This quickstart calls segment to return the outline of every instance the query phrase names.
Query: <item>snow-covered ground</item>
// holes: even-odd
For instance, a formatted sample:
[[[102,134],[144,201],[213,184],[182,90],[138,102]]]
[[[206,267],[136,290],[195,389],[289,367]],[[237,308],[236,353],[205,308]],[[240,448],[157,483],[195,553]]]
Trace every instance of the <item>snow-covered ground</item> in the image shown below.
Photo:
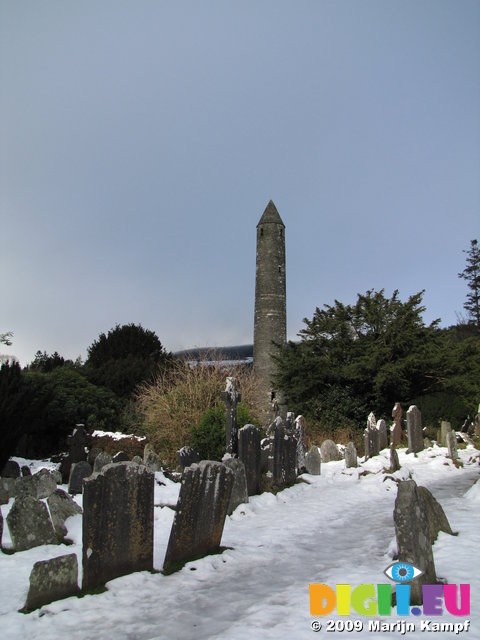
[[[105,593],[60,601],[27,615],[18,612],[25,602],[31,568],[36,561],[76,551],[81,565],[81,515],[67,521],[74,544],[68,547],[49,545],[10,555],[0,554],[0,639],[5,640],[92,640],[171,640],[208,639],[237,640],[351,637],[364,639],[401,637],[401,631],[374,632],[368,629],[369,618],[354,614],[349,618],[362,621],[363,631],[327,632],[326,619],[311,617],[309,609],[309,583],[339,584],[388,583],[383,571],[392,561],[394,542],[393,509],[397,484],[381,471],[390,464],[386,450],[356,470],[345,470],[343,461],[323,464],[321,477],[303,476],[305,481],[276,495],[264,494],[239,507],[226,522],[222,543],[229,550],[188,564],[179,572],[170,576],[140,572],[111,581]],[[472,486],[480,475],[479,452],[471,447],[459,452],[465,467],[457,469],[446,456],[446,448],[433,447],[415,456],[399,451],[402,469],[393,476],[404,479],[410,475],[419,484],[428,487],[443,506],[456,537],[441,533],[434,546],[434,556],[438,576],[456,584],[471,583],[470,629],[456,636],[454,632],[436,632],[434,638],[466,637],[472,640],[480,640],[480,577],[478,560],[480,544],[480,483]],[[179,487],[158,473],[156,478],[166,484],[155,486],[155,568],[161,570],[173,516],[168,504],[175,504]],[[402,620],[415,623],[416,630],[407,634],[407,638],[424,639],[433,632],[419,630],[422,617],[398,617],[394,609],[391,617],[376,618],[388,623]],[[445,613],[436,622],[461,622],[465,620]],[[322,629],[315,635],[311,626],[314,621],[322,622]],[[8,529],[3,535],[3,544],[9,545]],[[325,618],[332,620],[342,619],[335,612]],[[11,501],[1,509],[5,517],[11,505]],[[35,468],[49,464],[35,462]],[[371,473],[359,475],[364,469]]]

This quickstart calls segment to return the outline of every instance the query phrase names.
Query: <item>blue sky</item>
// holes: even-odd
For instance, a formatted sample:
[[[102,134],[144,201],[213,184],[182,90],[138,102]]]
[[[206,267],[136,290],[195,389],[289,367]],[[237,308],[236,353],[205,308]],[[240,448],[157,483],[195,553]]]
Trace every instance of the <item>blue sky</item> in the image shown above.
[[[269,199],[273,199],[286,226],[288,335],[293,339],[317,307],[339,300],[349,304],[368,289],[399,290],[402,300],[425,288],[426,322],[440,317],[444,326],[456,323],[468,289],[459,277],[471,239],[480,237],[480,3],[476,0],[245,0],[239,1],[73,0],[0,0],[0,214],[1,222],[0,331],[14,331],[13,346],[1,349],[28,364],[38,349],[75,359],[101,334],[117,324],[133,322],[155,331],[167,349],[252,343],[255,269],[255,227]]]

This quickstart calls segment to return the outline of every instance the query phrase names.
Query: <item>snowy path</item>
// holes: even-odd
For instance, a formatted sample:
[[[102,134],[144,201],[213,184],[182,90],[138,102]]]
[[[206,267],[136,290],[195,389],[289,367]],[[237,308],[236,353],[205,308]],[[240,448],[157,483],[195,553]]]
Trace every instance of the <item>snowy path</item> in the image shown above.
[[[352,584],[386,582],[383,571],[390,562],[387,551],[394,537],[392,512],[397,486],[381,474],[372,473],[359,479],[356,472],[345,474],[341,462],[323,465],[321,477],[308,477],[312,484],[300,484],[277,495],[263,494],[237,510],[227,521],[222,544],[232,549],[187,565],[181,572],[170,576],[139,573],[112,581],[104,594],[54,603],[43,608],[43,617],[36,613],[24,616],[13,611],[0,618],[0,627],[9,631],[5,639],[53,640],[63,636],[73,640],[107,640],[172,640],[284,638],[316,638],[310,627],[308,584],[312,582]],[[438,575],[449,578],[451,582],[469,581],[469,559],[463,556],[456,541],[470,544],[478,529],[478,501],[475,526],[467,527],[468,518],[472,520],[470,504],[461,497],[479,475],[479,464],[471,464],[460,470],[446,465],[443,455],[429,458],[426,454],[417,458],[402,456],[403,467],[399,474],[406,475],[408,465],[417,483],[429,487],[442,504],[454,530],[461,530],[458,539],[442,534],[434,549]],[[160,569],[173,513],[168,509],[156,509],[155,562]],[[388,638],[400,634],[353,633],[329,634],[325,637]],[[364,465],[375,473],[385,461],[378,457]],[[480,631],[478,627],[469,633],[469,638],[480,640]],[[456,557],[452,567],[451,548]]]

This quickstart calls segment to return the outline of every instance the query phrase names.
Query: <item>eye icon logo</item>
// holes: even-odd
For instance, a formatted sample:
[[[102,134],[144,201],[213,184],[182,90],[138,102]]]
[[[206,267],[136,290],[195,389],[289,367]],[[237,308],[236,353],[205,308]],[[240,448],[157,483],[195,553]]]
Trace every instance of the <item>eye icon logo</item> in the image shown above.
[[[410,564],[402,562],[394,563],[385,569],[384,573],[389,579],[398,583],[407,583],[416,578],[422,575],[424,572]]]

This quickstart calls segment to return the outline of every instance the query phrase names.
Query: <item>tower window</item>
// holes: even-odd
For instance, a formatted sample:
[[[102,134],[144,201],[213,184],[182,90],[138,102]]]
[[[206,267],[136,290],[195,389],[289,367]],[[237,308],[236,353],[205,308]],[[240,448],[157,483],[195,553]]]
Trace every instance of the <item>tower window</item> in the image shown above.
[[[280,228],[280,237],[283,237],[283,230],[284,229]]]
[[[260,228],[260,236],[263,237],[263,232],[264,232],[263,228],[264,227]]]

